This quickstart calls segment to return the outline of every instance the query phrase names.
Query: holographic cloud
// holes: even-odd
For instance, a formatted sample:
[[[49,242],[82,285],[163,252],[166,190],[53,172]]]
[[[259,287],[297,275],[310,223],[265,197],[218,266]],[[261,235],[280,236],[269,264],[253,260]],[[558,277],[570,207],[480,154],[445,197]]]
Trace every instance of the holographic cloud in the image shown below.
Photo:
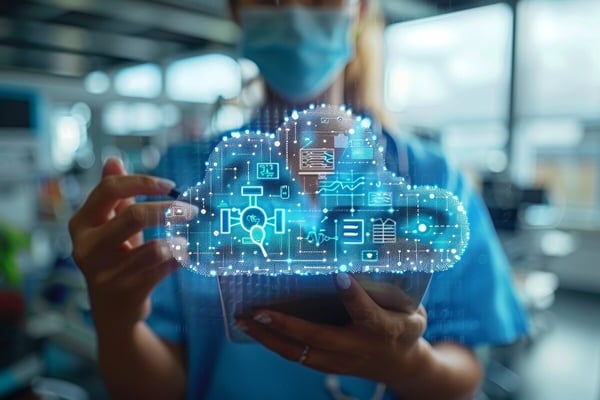
[[[385,150],[369,119],[354,115],[344,108],[323,105],[294,113],[273,134],[254,131],[236,132],[224,137],[208,157],[204,180],[184,191],[166,212],[166,230],[174,256],[185,266],[205,275],[266,274],[327,274],[340,271],[371,272],[439,271],[451,267],[465,250],[469,237],[469,226],[464,208],[455,195],[440,188],[428,186],[411,186],[386,168],[383,154]],[[199,207],[198,216],[192,221],[182,222],[183,208],[181,202]]]

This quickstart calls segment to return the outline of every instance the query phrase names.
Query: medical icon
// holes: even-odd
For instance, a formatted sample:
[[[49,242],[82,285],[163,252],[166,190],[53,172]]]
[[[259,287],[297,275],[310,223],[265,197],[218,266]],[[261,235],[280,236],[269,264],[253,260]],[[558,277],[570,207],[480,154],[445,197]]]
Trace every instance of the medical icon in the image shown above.
[[[381,218],[373,221],[372,239],[374,244],[396,243],[396,222],[388,217],[384,222]]]
[[[178,257],[185,266],[206,275],[269,274],[327,274],[342,270],[354,272],[374,272],[437,271],[449,268],[460,259],[469,239],[469,226],[464,208],[457,197],[442,188],[411,186],[386,168],[379,136],[368,119],[357,116],[342,107],[324,105],[293,113],[275,132],[235,132],[225,136],[208,157],[206,175],[200,183],[183,191],[166,215],[166,232],[174,253],[180,254],[187,243],[187,257]],[[178,214],[182,202],[198,206],[199,212],[194,221],[187,221]]]
[[[342,230],[343,243],[348,244],[364,244],[364,220],[358,219],[343,219]]]
[[[379,254],[378,250],[362,250],[361,253],[361,260],[367,262],[375,262],[379,261]]]
[[[257,179],[279,179],[279,163],[266,163],[258,162],[257,165]]]

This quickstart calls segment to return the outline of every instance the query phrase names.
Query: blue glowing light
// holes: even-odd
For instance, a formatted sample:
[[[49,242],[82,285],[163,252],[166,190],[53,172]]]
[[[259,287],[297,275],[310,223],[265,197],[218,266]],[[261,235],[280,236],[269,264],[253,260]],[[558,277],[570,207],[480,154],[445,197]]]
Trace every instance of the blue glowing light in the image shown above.
[[[451,267],[465,250],[469,237],[469,227],[465,209],[454,194],[436,187],[407,185],[405,181],[386,169],[378,135],[370,121],[356,116],[344,108],[323,105],[294,113],[273,133],[247,132],[230,134],[218,144],[208,158],[206,175],[197,186],[187,188],[165,214],[165,227],[174,257],[183,265],[205,275],[268,274],[329,274],[339,272],[368,272],[373,271],[402,273],[409,270],[438,271]],[[197,206],[200,211],[194,218],[195,224],[182,219],[181,203]]]

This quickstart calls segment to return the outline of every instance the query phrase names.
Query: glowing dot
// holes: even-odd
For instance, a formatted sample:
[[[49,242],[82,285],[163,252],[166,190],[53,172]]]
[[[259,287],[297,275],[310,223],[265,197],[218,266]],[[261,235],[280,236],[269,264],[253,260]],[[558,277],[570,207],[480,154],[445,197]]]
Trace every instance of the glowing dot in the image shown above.
[[[201,211],[201,214],[206,214],[207,210],[206,212],[206,209],[201,209],[200,213]]]
[[[211,270],[209,273],[210,275],[214,277],[215,275],[216,277],[217,273],[215,270]]]
[[[281,145],[280,141],[275,141],[274,144],[275,147],[279,147]]]
[[[220,231],[216,230],[214,231],[213,232],[214,237],[215,236],[219,236],[219,232]]]
[[[435,196],[432,192],[429,196],[430,199],[434,199],[435,197]]]
[[[339,267],[339,271],[341,272],[345,272],[347,271],[347,267],[346,265],[342,265]]]
[[[295,109],[292,113],[292,119],[297,120],[299,117],[299,115],[297,111]]]
[[[418,228],[419,232],[423,233],[424,232],[427,230],[427,226],[425,224],[421,223],[422,224],[419,224]]]

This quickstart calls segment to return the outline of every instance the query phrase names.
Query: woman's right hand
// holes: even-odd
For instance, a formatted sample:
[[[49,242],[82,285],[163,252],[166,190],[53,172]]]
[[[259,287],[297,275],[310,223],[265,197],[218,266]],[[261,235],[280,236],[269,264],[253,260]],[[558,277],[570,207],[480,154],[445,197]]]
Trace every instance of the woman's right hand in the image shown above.
[[[133,327],[136,323],[145,319],[150,311],[149,293],[161,280],[176,269],[179,265],[173,256],[165,240],[152,240],[144,244],[142,234],[143,229],[163,223],[166,210],[172,205],[174,201],[136,203],[132,197],[139,195],[166,195],[175,187],[173,182],[155,177],[140,175],[128,175],[118,159],[109,159],[104,166],[101,181],[93,190],[85,202],[69,221],[69,230],[73,245],[73,257],[86,279],[93,317],[97,330]],[[197,208],[183,203],[179,205],[187,212],[182,218],[191,220],[198,212]]]

